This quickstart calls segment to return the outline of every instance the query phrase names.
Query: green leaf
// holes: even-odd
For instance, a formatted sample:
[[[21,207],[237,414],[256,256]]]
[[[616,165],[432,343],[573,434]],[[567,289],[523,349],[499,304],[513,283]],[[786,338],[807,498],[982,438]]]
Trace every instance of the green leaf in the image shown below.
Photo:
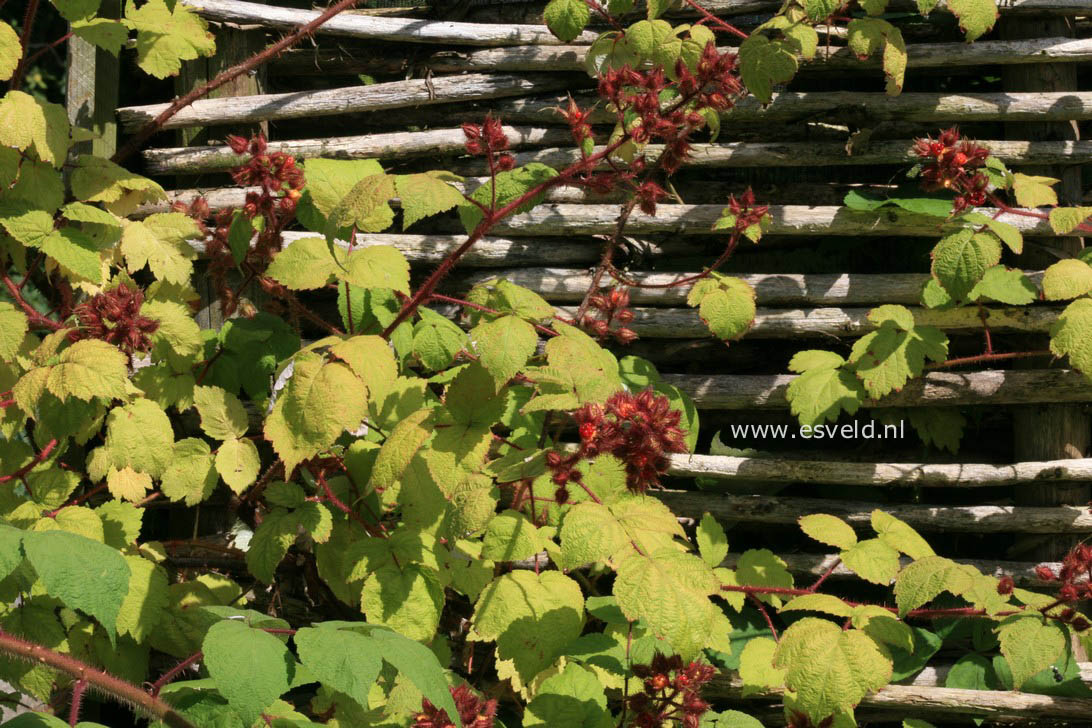
[[[294,671],[295,662],[284,643],[275,636],[237,620],[226,620],[215,623],[208,631],[202,643],[205,666],[215,686],[248,726],[254,723],[275,700],[288,690]]]
[[[396,247],[385,245],[374,245],[352,251],[348,256],[347,271],[336,271],[337,275],[352,285],[367,288],[385,288],[409,294],[409,265],[404,256]]]
[[[180,213],[156,213],[140,221],[127,222],[122,233],[120,249],[126,260],[128,273],[135,273],[147,266],[157,279],[181,285],[188,284],[193,271],[192,262],[198,254],[187,241],[201,238],[202,234],[192,219]]]
[[[297,206],[297,217],[302,224],[310,230],[321,233],[326,230],[326,218],[350,191],[364,178],[383,174],[383,170],[378,161],[370,159],[360,160],[340,160],[317,158],[308,160],[303,164],[306,181],[306,185]]]
[[[365,709],[369,707],[369,693],[383,665],[372,639],[351,630],[306,627],[298,630],[293,637],[302,666],[324,685],[347,695]]]
[[[376,174],[365,177],[356,183],[334,207],[329,214],[325,233],[328,239],[342,231],[354,228],[358,231],[376,233],[385,230],[393,223],[394,213],[388,202],[397,195],[394,176],[383,174]]]
[[[477,325],[470,333],[471,340],[479,354],[481,362],[499,384],[506,382],[519,372],[534,353],[538,342],[538,336],[533,326],[522,319],[512,315],[508,315]]]
[[[539,185],[557,176],[556,170],[544,164],[535,162],[507,171],[503,171],[495,176],[495,194],[497,210],[504,207]],[[460,218],[468,234],[472,233],[483,218],[482,210],[474,204],[464,201],[459,207]],[[493,199],[493,183],[487,182],[470,194],[471,198],[488,207]],[[517,207],[512,214],[529,211],[544,199],[546,193],[540,193]]]
[[[216,471],[232,491],[239,494],[256,481],[259,474],[261,464],[257,448],[253,441],[246,439],[234,439],[223,441],[216,454],[214,463]]]
[[[1002,653],[1005,657],[1011,669],[1014,687],[1019,690],[1029,678],[1054,663],[1066,650],[1068,639],[1068,632],[1061,624],[1042,615],[1033,613],[1025,613],[1006,618],[998,628]]]
[[[1056,206],[1058,202],[1057,196],[1052,186],[1059,181],[1055,178],[1013,173],[1013,190],[1018,204],[1024,207],[1035,208],[1045,206]],[[959,2],[984,2],[988,0],[955,0]],[[992,0],[989,1],[992,6]]]
[[[296,240],[275,255],[265,274],[293,290],[310,290],[324,287],[332,276],[338,271],[339,265],[326,241],[318,237],[310,237]]]
[[[1071,365],[1092,380],[1092,299],[1081,298],[1068,305],[1052,326],[1051,330],[1050,350],[1057,356],[1067,356]]]
[[[112,641],[115,639],[118,617],[129,586],[130,570],[125,558],[115,549],[88,538],[64,531],[55,530],[44,532],[29,532],[24,534],[22,542],[27,561],[37,574],[46,593],[61,600],[66,606],[83,612],[95,618],[107,632]]]
[[[960,689],[981,690],[1001,690],[1002,688],[990,660],[978,653],[972,653],[963,656],[951,667],[946,677],[944,687]]]
[[[423,641],[431,640],[436,633],[444,600],[443,588],[434,571],[418,564],[409,564],[400,568],[394,565],[384,566],[370,574],[364,584],[361,599],[361,609],[367,614],[369,622],[387,626],[412,639]]]
[[[265,516],[262,522],[255,530],[246,554],[247,567],[253,575],[264,583],[272,584],[275,570],[298,535],[298,521],[290,512],[277,508]]]
[[[461,192],[449,183],[461,179],[449,173],[440,171],[430,171],[422,174],[398,175],[395,179],[396,189],[401,201],[403,217],[403,231],[419,220],[450,210],[463,202],[464,198]]]
[[[1023,253],[1023,238],[1020,230],[1011,224],[999,221],[988,215],[973,211],[965,213],[957,219],[963,222],[972,223],[976,225],[985,225],[992,232],[1016,254]],[[989,160],[996,159],[990,156]]]
[[[524,728],[536,726],[575,728],[604,728],[612,724],[603,685],[594,671],[575,664],[567,664],[563,671],[544,680],[535,693],[534,699],[527,705],[523,721]]]
[[[792,414],[796,416],[802,425],[816,425],[828,420],[832,422],[837,420],[842,411],[854,414],[866,396],[864,389],[852,372],[842,366],[846,361],[836,353],[817,350],[808,350],[797,353],[789,363],[789,370],[802,373],[789,384],[786,394]]]
[[[893,391],[899,391],[910,378],[918,376],[923,372],[926,359],[942,363],[947,357],[947,338],[942,331],[930,326],[915,326],[907,329],[907,323],[913,320],[909,311],[901,306],[888,305],[873,309],[868,318],[880,327],[855,342],[851,351],[850,361],[854,366],[856,375],[872,398],[878,399]]]
[[[755,292],[750,285],[741,279],[722,275],[712,272],[710,276],[696,282],[690,291],[687,298],[688,305],[699,308],[699,315],[715,336],[724,341],[737,340],[743,336],[753,323],[756,311],[755,300]]]
[[[522,513],[509,509],[498,514],[491,520],[483,538],[481,557],[492,561],[507,562],[518,561],[535,555],[542,548],[536,527]]]
[[[584,0],[550,0],[543,12],[543,17],[547,26],[554,35],[562,41],[567,43],[575,39],[582,33],[590,18],[590,10]]]
[[[843,0],[805,0],[804,5],[805,10],[809,19],[816,22],[824,20],[828,18],[836,12],[843,4]]]
[[[1002,265],[998,265],[987,270],[983,276],[969,293],[966,299],[973,301],[984,298],[1012,305],[1026,305],[1038,299],[1038,288],[1018,269],[1009,269]]]
[[[33,151],[41,161],[50,163],[58,169],[65,160],[71,143],[69,134],[70,126],[63,106],[41,100],[21,91],[11,89],[0,100],[0,145],[14,147],[21,151]]]
[[[332,345],[329,351],[330,355],[344,361],[366,385],[370,402],[378,403],[385,399],[395,384],[398,374],[398,365],[387,341],[378,336],[370,335],[363,335],[348,338]]]
[[[967,567],[940,556],[926,556],[915,561],[901,571],[896,580],[894,590],[900,617],[932,600],[942,592],[947,591],[958,597],[974,585],[974,579]]]
[[[28,322],[25,314],[15,308],[12,304],[5,302],[0,302],[0,359],[10,361],[15,357],[21,346],[28,330]]]
[[[175,443],[170,453],[171,462],[163,472],[161,487],[163,494],[173,501],[181,501],[190,506],[195,505],[205,500],[212,494],[217,482],[217,475],[209,445],[205,441],[195,438],[185,438]]]
[[[983,277],[986,271],[1000,262],[1001,247],[997,238],[989,233],[977,233],[967,227],[941,239],[934,248],[932,254],[932,273],[954,300],[963,300]]]
[[[761,34],[753,34],[742,42],[739,48],[740,71],[742,79],[748,90],[763,104],[772,102],[772,88],[774,84],[786,83],[794,77],[798,68],[798,61],[785,42],[773,41]]]
[[[12,76],[23,54],[20,37],[8,23],[0,23],[0,81],[7,80]]]
[[[106,18],[95,17],[76,20],[71,23],[72,32],[78,37],[103,49],[116,57],[127,41],[129,32],[124,22]]]
[[[901,92],[907,65],[907,52],[901,32],[887,21],[876,18],[858,18],[850,21],[847,27],[848,36],[847,43],[851,51],[861,60],[869,58],[882,48],[883,52],[882,59],[887,82],[886,90],[889,95],[897,95]]]
[[[433,415],[430,409],[422,409],[404,418],[393,428],[384,442],[375,463],[371,480],[369,484],[372,489],[384,490],[393,486],[420,448],[433,433],[423,425]]]
[[[901,520],[883,511],[876,509],[871,513],[871,524],[873,528],[884,542],[913,559],[919,559],[934,555],[934,551],[924,539],[911,527]]]
[[[173,429],[166,413],[153,402],[146,399],[137,399],[128,405],[111,410],[106,421],[106,435],[104,451],[109,463],[119,469],[127,466],[136,471],[146,473],[158,479],[172,462],[174,441]]]
[[[571,507],[562,521],[560,532],[562,565],[567,568],[573,568],[600,561],[617,564],[639,549],[643,553],[670,548],[675,536],[683,536],[683,532],[672,512],[660,500],[646,496],[627,495],[610,504],[583,502]]]
[[[186,358],[195,356],[203,350],[203,342],[201,332],[191,310],[179,303],[168,301],[150,300],[143,303],[140,313],[157,322],[158,326],[152,337],[153,344],[160,347],[164,346],[174,352],[177,356]]]
[[[767,549],[749,549],[742,554],[736,568],[736,579],[739,585],[786,588],[792,588],[794,584],[793,578],[784,561]],[[779,607],[781,603],[780,597],[775,594],[758,595],[759,599],[775,607]]]
[[[458,710],[450,693],[444,671],[434,653],[423,645],[387,629],[376,628],[369,630],[369,635],[377,646],[381,657],[394,667],[416,687],[433,704],[452,715],[458,715]]]
[[[784,688],[786,670],[775,667],[773,662],[778,643],[767,637],[757,637],[748,641],[740,654],[738,671],[743,684],[742,693],[744,697],[770,690],[779,690]]]
[[[841,558],[846,567],[866,581],[883,586],[888,586],[898,573],[900,567],[899,552],[889,544],[880,539],[866,539],[850,546],[840,554]]]
[[[719,590],[719,583],[710,567],[698,557],[669,547],[646,555],[635,553],[618,563],[614,594],[623,613],[632,621],[642,619],[653,634],[667,641],[681,655],[692,656],[707,644],[714,617],[719,611],[707,597]]]
[[[892,663],[879,649],[874,641],[861,631],[855,630],[844,631],[840,626],[822,619],[806,617],[790,625],[784,632],[774,654],[774,666],[785,669],[785,684],[796,693],[796,707],[804,709],[816,725],[837,711],[851,711],[865,695],[887,685],[892,673]]]
[[[430,309],[423,307],[417,310],[422,319],[414,326],[413,339],[413,352],[425,367],[433,371],[443,370],[451,366],[456,355],[468,346],[469,340],[465,333],[451,321]]]
[[[130,571],[128,590],[120,606],[117,621],[117,628],[120,633],[130,635],[136,642],[143,642],[157,628],[164,617],[170,602],[169,586],[167,575],[163,568],[144,558],[125,554],[124,558]]]
[[[840,599],[830,594],[817,594],[798,595],[781,607],[780,612],[793,611],[815,611],[839,617],[850,617],[854,609]]]
[[[719,566],[727,556],[728,550],[728,541],[722,526],[711,514],[705,513],[699,523],[696,532],[696,540],[702,559],[713,568]]]
[[[182,61],[194,60],[201,56],[212,56],[216,49],[213,35],[208,31],[206,23],[190,7],[180,3],[169,5],[163,0],[149,0],[138,8],[134,0],[127,0],[125,10],[125,22],[137,32],[137,43],[138,64],[142,70],[159,79],[179,74]]]
[[[229,440],[242,437],[246,434],[248,422],[246,412],[241,401],[234,395],[219,387],[199,386],[194,388],[194,402],[201,419],[201,429],[211,438],[221,440]]]
[[[948,0],[947,8],[958,18],[960,27],[964,30],[967,42],[975,40],[993,28],[998,16],[996,0]],[[926,0],[918,0],[919,4]]]
[[[76,159],[76,167],[72,170],[70,180],[74,197],[85,202],[101,202],[110,211],[119,215],[127,215],[143,203],[166,199],[166,193],[160,185],[149,179],[136,174],[104,158],[90,155],[82,155]],[[194,222],[184,215],[178,215],[192,226]],[[198,230],[192,237],[200,235]]]
[[[857,536],[850,525],[838,517],[827,514],[812,514],[800,517],[798,522],[803,532],[813,539],[825,544],[841,549],[849,549],[857,543]]]
[[[946,449],[954,454],[958,452],[960,442],[967,419],[955,408],[911,408],[908,413],[908,418],[925,445],[934,445],[939,449]]]
[[[1051,226],[1055,233],[1059,235],[1063,235],[1071,232],[1090,217],[1092,217],[1092,207],[1056,207],[1050,211],[1049,220]]]
[[[1071,258],[1057,261],[1048,267],[1044,273],[1042,284],[1044,297],[1048,300],[1067,300],[1080,297],[1092,290],[1092,266],[1080,260]]]
[[[700,728],[763,728],[763,724],[753,717],[740,711],[734,710],[727,710],[718,713],[706,712],[702,717]]]

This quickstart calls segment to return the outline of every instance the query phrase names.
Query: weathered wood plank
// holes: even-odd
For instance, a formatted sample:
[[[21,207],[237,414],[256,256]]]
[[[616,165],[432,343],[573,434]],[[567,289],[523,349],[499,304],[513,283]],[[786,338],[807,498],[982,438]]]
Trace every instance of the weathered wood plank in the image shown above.
[[[1020,14],[1084,15],[1088,13],[1087,0],[999,0],[997,4],[999,12],[1004,15]],[[717,14],[748,14],[766,11],[775,12],[781,5],[775,0],[703,0],[702,6]],[[890,9],[916,9],[912,0],[897,0],[890,5]],[[936,8],[948,10],[947,0],[941,0]]]
[[[961,463],[869,463],[822,460],[790,460],[770,458],[692,455],[672,455],[668,473],[673,476],[731,480],[739,478],[750,481],[823,484],[853,486],[909,486],[969,488],[1003,486],[1071,480],[1092,480],[1092,458],[1006,464]],[[790,436],[795,436],[797,429],[794,424],[786,428]]]
[[[355,136],[279,141],[271,141],[268,149],[292,155],[298,159],[316,158],[349,159],[377,158],[387,160],[458,154],[464,153],[466,137],[461,128],[410,132],[396,132]],[[153,148],[143,152],[150,173],[171,174],[226,170],[238,164],[240,158],[227,145],[190,148]],[[504,129],[513,149],[563,144],[572,140],[569,131],[556,128],[516,127],[506,125]],[[1092,143],[1087,157],[1092,160]],[[1057,155],[1051,155],[1050,161],[1058,161]],[[1077,149],[1067,150],[1078,154]]]
[[[1076,371],[1060,369],[1038,369],[1034,370],[991,370],[961,373],[955,372],[930,372],[921,378],[912,380],[899,392],[888,395],[876,406],[949,406],[1083,402],[1092,401],[1092,383]],[[785,392],[794,375],[690,375],[668,374],[663,377],[664,381],[679,387],[688,393],[703,410],[784,409],[788,407]]]
[[[881,509],[919,529],[929,531],[989,533],[1000,532],[1041,533],[1092,533],[1092,515],[1087,507],[1068,506],[1034,507],[989,505],[967,506],[886,504]],[[801,516],[814,513],[828,513],[839,517],[851,524],[867,527],[876,504],[832,499],[715,494],[697,491],[649,491],[680,516],[699,518],[706,511],[723,522],[745,521],[750,524],[795,524]]]
[[[198,100],[164,123],[163,129],[323,116],[486,100],[514,96],[536,94],[574,86],[574,80],[564,75],[546,74],[523,76],[480,74],[401,81],[344,88]],[[152,120],[169,105],[164,103],[118,108],[119,121],[126,130],[132,131]]]
[[[920,303],[922,289],[931,276],[927,274],[740,274],[735,276],[745,281],[756,291],[756,303],[761,306],[843,305],[848,306],[888,303],[915,305]],[[548,267],[455,273],[451,284],[461,290],[467,290],[475,284],[492,278],[503,277],[516,284],[533,289],[549,301],[561,303],[580,302],[591,284],[593,278],[586,270]],[[650,288],[632,287],[628,290],[633,305],[685,305],[689,285],[670,288]],[[642,285],[663,286],[691,276],[696,273],[662,273],[634,271],[626,274],[635,282]],[[1042,272],[1026,271],[1026,275],[1037,284],[1041,280]]]
[[[825,307],[802,309],[758,309],[753,323],[746,335],[749,339],[839,337],[859,337],[877,328],[868,318],[870,309]],[[712,335],[695,310],[678,308],[650,308],[634,307],[634,320],[626,325],[644,339],[681,339],[704,338]],[[987,307],[990,330],[998,332],[1046,333],[1065,307]],[[969,307],[941,310],[913,307],[911,311],[917,324],[932,326],[953,333],[980,332],[983,326],[976,309]],[[562,307],[560,313],[569,318],[575,317],[576,308]]]
[[[795,574],[804,574],[817,577],[826,572],[833,566],[830,578],[835,579],[859,578],[842,563],[838,554],[795,554],[783,553],[779,555],[786,563],[788,569]],[[1025,587],[1040,587],[1049,585],[1036,575],[1035,569],[1041,562],[1026,562],[990,560],[953,559],[958,562],[972,565],[986,575],[997,577],[1011,575],[1018,586]],[[737,565],[740,554],[729,553],[722,565],[732,569]],[[1057,573],[1061,566],[1061,562],[1042,562]],[[902,557],[901,566],[907,566],[911,561],[908,557]]]
[[[693,145],[689,168],[804,166],[864,166],[917,162],[912,140],[875,141],[851,155],[847,154],[844,142],[735,142]],[[465,137],[460,129],[440,129],[421,132],[408,132],[270,142],[270,148],[302,158],[321,157],[343,159],[371,158],[388,159],[414,158],[432,155],[458,155],[464,152]],[[986,140],[977,142],[1009,165],[1044,164],[1080,164],[1092,161],[1092,141],[1027,142]],[[515,153],[517,165],[539,162],[559,168],[579,160],[579,152],[570,146],[553,146],[571,144],[569,130],[520,126],[505,128],[513,149],[544,147],[548,148]],[[223,170],[237,164],[239,158],[226,145],[194,148],[151,148],[143,153],[150,172],[172,174]],[[663,149],[661,145],[648,145],[646,155],[651,159],[657,158]],[[475,161],[467,168],[476,174],[484,174],[484,165]]]
[[[860,212],[837,206],[770,205],[771,222],[766,235],[850,236],[873,235],[918,237],[939,237],[943,221],[938,218],[916,214],[892,207],[875,212]],[[572,204],[542,204],[528,212],[512,216],[498,223],[493,231],[509,235],[536,235],[609,234],[614,230],[618,214],[618,205]],[[626,233],[631,235],[663,233],[668,234],[710,234],[714,224],[724,209],[724,205],[676,205],[663,204],[658,206],[655,218],[635,210],[627,222]],[[1052,231],[1046,220],[1004,212],[998,219],[1014,226],[1026,234],[1051,235]],[[992,216],[996,210],[983,208],[978,210]]]
[[[483,46],[541,44],[557,45],[562,43],[543,25],[487,24],[423,20],[419,19],[378,17],[353,13],[342,13],[327,22],[316,31],[321,34],[364,39],[402,42]],[[294,29],[310,22],[320,15],[320,11],[285,8],[236,0],[187,0],[185,1],[207,19],[243,24],[256,24],[268,27]],[[590,31],[582,34],[579,39],[590,44],[598,35]]]

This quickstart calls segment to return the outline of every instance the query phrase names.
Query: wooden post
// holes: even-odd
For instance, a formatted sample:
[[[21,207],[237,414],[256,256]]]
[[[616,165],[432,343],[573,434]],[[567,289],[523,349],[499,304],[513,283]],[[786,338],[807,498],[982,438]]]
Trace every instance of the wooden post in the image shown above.
[[[99,137],[88,143],[80,144],[73,150],[79,153],[91,153],[103,157],[110,157],[117,148],[117,126],[115,113],[118,103],[120,64],[119,58],[74,35],[68,42],[68,64],[66,98],[66,105],[70,122],[95,133]],[[121,0],[103,0],[98,13],[101,18],[119,18],[121,13]]]
[[[1030,461],[1084,457],[1092,444],[1092,421],[1082,404],[1055,404],[1048,406],[1025,405],[1016,409],[1014,416],[1014,453],[1016,461]],[[1014,92],[1073,91],[1078,89],[1076,67],[1069,64],[1046,63],[1004,67],[1002,74],[1004,90]],[[1039,485],[1024,486],[1016,490],[1016,501],[1020,506],[1079,505],[1089,502],[1090,488],[1083,482],[1052,482]],[[1021,17],[1002,20],[1001,35],[1007,40],[1053,37],[1074,37],[1073,22],[1069,17]],[[1034,122],[1007,124],[1006,133],[1011,139],[1064,141],[1080,139],[1077,123],[1071,122]],[[1082,196],[1080,166],[1023,168],[1024,173],[1053,176],[1061,180],[1056,188],[1061,204],[1079,204]],[[1024,557],[1046,560],[1058,560],[1073,546],[1073,536],[1048,536],[1040,539],[1023,539],[1014,546],[1014,552]],[[1083,240],[1078,237],[1038,239],[1034,241],[1072,255],[1083,249]],[[1023,256],[1020,264],[1033,268],[1044,267],[1058,259],[1034,248]]]

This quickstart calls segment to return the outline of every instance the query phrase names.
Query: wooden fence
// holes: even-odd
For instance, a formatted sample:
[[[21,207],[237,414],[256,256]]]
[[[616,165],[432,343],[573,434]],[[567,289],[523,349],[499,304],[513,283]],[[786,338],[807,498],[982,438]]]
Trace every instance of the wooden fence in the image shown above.
[[[1079,202],[1082,172],[1092,160],[1092,144],[1076,132],[1092,119],[1092,4],[1087,0],[1003,0],[999,31],[971,45],[960,42],[953,17],[941,11],[907,26],[909,65],[904,94],[885,96],[877,65],[855,61],[835,32],[812,64],[766,108],[749,99],[725,115],[720,141],[696,146],[693,161],[677,176],[676,187],[688,204],[663,204],[655,217],[634,214],[628,226],[631,276],[661,284],[714,259],[719,241],[709,230],[729,195],[751,185],[772,208],[773,225],[760,246],[739,253],[729,267],[757,289],[758,316],[746,339],[728,347],[711,339],[679,289],[634,289],[636,352],[657,362],[668,380],[693,396],[708,432],[721,428],[725,445],[762,448],[757,454],[674,456],[670,472],[679,484],[701,477],[705,490],[671,489],[659,495],[684,517],[710,512],[729,526],[734,549],[771,545],[801,575],[820,573],[834,559],[800,538],[793,524],[803,514],[825,511],[866,526],[871,510],[880,506],[929,534],[942,552],[963,557],[989,573],[1011,573],[1020,585],[1037,586],[1034,565],[1059,559],[1061,547],[1092,534],[1089,500],[1092,383],[1076,373],[1040,360],[1036,366],[932,372],[876,404],[876,408],[962,407],[971,420],[958,457],[906,441],[801,449],[803,442],[732,442],[731,424],[790,423],[785,396],[787,356],[800,348],[840,348],[872,329],[866,311],[884,302],[910,306],[917,320],[948,331],[954,352],[980,349],[977,312],[928,310],[919,306],[936,221],[895,210],[877,215],[852,212],[838,204],[846,189],[888,189],[913,158],[910,139],[957,123],[1011,166],[1065,177],[1067,202]],[[224,142],[225,134],[267,125],[274,147],[302,158],[376,158],[395,171],[442,167],[467,175],[471,189],[485,171],[462,153],[461,121],[479,120],[488,109],[503,119],[519,161],[561,165],[576,157],[556,110],[568,93],[586,95],[592,82],[582,71],[584,51],[594,32],[562,45],[539,23],[542,3],[466,4],[459,19],[425,19],[423,10],[347,12],[322,27],[315,46],[288,52],[231,95],[199,101],[173,118],[144,157],[145,172],[165,178],[176,200],[205,195],[215,209],[240,203],[246,191],[228,188],[224,172],[236,159]],[[463,292],[477,282],[500,274],[539,293],[568,313],[590,283],[590,269],[618,212],[611,198],[562,189],[533,211],[508,219],[467,255],[448,287]],[[1092,701],[1034,695],[943,689],[943,672],[929,668],[907,685],[891,686],[864,700],[860,714],[891,720],[891,712],[920,714],[940,722],[976,717],[1016,723],[1087,721]],[[215,25],[220,39],[259,29],[272,36],[313,19],[318,11],[231,0],[188,0]],[[422,272],[463,241],[453,218],[411,234],[361,235],[354,245],[395,245]],[[1002,341],[1042,342],[1060,307],[1043,304],[1020,308],[989,306],[990,327]],[[1056,238],[1036,219],[1003,215],[1029,238],[1031,253],[1008,261],[1032,275],[1081,241]],[[704,0],[708,7],[752,27],[781,4],[775,0]],[[157,114],[167,102],[134,104],[124,100],[116,122],[129,132]],[[723,682],[719,695],[739,700],[738,684]],[[102,99],[109,99],[108,81],[90,75]],[[208,143],[190,144],[196,129],[204,129]]]

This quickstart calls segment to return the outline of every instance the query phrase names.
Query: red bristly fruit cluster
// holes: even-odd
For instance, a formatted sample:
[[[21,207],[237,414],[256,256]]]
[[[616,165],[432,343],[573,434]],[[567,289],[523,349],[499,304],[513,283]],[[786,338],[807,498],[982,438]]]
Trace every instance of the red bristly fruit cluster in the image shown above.
[[[229,135],[227,140],[231,149],[238,155],[251,154],[247,163],[233,169],[231,175],[236,184],[243,186],[257,186],[261,188],[260,192],[251,191],[247,193],[243,211],[251,220],[260,213],[271,222],[278,212],[293,214],[305,182],[302,169],[296,166],[295,158],[282,152],[269,153],[267,142],[263,134],[258,133],[249,140],[239,136]]]
[[[748,187],[738,199],[733,195],[729,195],[728,209],[735,218],[735,226],[733,232],[737,237],[746,234],[747,229],[760,224],[769,212],[769,205],[756,205],[756,200],[752,189]]]
[[[567,503],[569,494],[567,487],[569,482],[580,482],[582,475],[574,466],[581,460],[606,453],[613,455],[624,463],[627,477],[627,486],[632,492],[642,493],[651,487],[659,485],[661,475],[666,472],[669,464],[668,454],[687,452],[685,433],[679,426],[682,413],[671,408],[669,400],[651,389],[647,389],[636,395],[622,391],[611,396],[603,406],[597,403],[588,404],[572,414],[578,426],[581,443],[579,450],[568,456],[555,452],[547,453],[546,463],[558,488],[555,497],[558,503]]]
[[[126,353],[147,352],[152,346],[150,337],[159,327],[159,322],[139,314],[145,297],[140,289],[121,283],[114,289],[97,294],[84,303],[75,307],[73,313],[80,327],[70,335],[70,339],[99,339],[116,346]]]
[[[463,123],[462,129],[466,138],[465,147],[468,153],[475,156],[484,156],[489,160],[492,172],[507,171],[513,169],[515,165],[515,159],[511,154],[505,153],[509,146],[509,141],[499,120],[489,114],[482,125]]]
[[[989,156],[989,151],[971,141],[962,138],[956,126],[942,132],[935,141],[930,137],[915,140],[914,151],[924,159],[922,171],[923,188],[927,191],[949,190],[955,193],[953,204],[953,213],[958,213],[970,207],[982,205],[986,199],[989,177],[981,169]]]
[[[590,312],[584,315],[579,323],[582,328],[602,340],[612,337],[621,344],[628,344],[637,339],[637,333],[625,326],[633,320],[634,314],[629,308],[629,292],[621,288],[613,288],[608,292],[592,295],[589,299],[589,307],[594,313]],[[621,324],[615,328],[610,328],[613,323]]]
[[[1060,603],[1073,604],[1081,600],[1092,598],[1092,545],[1079,544],[1072,548],[1063,560],[1060,572],[1056,574],[1051,568],[1043,564],[1036,567],[1035,572],[1039,579],[1051,582],[1060,582],[1057,597]],[[1091,625],[1089,620],[1071,608],[1064,611],[1060,616],[1061,620],[1070,624],[1078,632],[1086,631]]]
[[[459,712],[459,725],[453,723],[446,712],[436,707],[426,698],[422,700],[422,712],[415,717],[414,728],[493,728],[497,703],[496,699],[484,700],[476,695],[465,685],[449,688]]]
[[[680,724],[683,728],[697,728],[700,724],[702,715],[711,707],[701,696],[702,687],[713,679],[716,671],[711,665],[695,662],[685,665],[678,655],[667,657],[657,653],[649,665],[633,665],[633,671],[636,676],[643,679],[643,692],[632,695],[627,700],[627,709],[633,711],[634,716],[629,724],[630,728],[663,728]]]

